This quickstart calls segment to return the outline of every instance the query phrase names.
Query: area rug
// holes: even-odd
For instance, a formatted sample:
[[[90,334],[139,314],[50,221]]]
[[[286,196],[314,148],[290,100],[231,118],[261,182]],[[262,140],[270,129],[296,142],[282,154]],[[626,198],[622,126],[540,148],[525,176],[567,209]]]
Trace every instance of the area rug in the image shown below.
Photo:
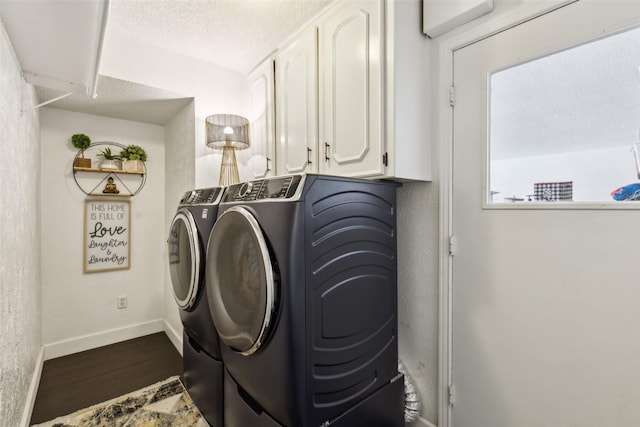
[[[123,396],[81,410],[69,415],[60,417],[48,422],[35,425],[32,427],[208,427],[208,425],[192,401],[178,377],[171,378]]]

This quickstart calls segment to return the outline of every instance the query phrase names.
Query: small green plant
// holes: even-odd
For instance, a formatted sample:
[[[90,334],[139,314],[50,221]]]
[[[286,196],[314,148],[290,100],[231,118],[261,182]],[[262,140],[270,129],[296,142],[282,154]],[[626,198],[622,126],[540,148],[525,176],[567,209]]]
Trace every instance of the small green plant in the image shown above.
[[[136,160],[147,161],[147,155],[144,149],[137,145],[128,145],[121,151],[120,156],[123,159],[132,160]]]
[[[81,150],[81,157],[84,158],[84,150],[88,148],[89,148],[90,144],[91,144],[91,140],[87,135],[83,134],[74,134],[71,138],[71,142],[74,147]]]
[[[102,157],[106,160],[118,160],[121,158],[120,157],[112,153],[110,147],[108,147],[104,149],[97,155]]]

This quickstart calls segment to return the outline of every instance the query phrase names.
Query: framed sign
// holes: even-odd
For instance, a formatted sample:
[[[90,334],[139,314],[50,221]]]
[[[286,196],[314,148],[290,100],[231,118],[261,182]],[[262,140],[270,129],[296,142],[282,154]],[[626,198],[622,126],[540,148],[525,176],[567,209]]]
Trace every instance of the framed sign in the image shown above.
[[[104,200],[85,200],[84,241],[84,251],[83,271],[87,273],[124,269],[130,268],[130,201]]]

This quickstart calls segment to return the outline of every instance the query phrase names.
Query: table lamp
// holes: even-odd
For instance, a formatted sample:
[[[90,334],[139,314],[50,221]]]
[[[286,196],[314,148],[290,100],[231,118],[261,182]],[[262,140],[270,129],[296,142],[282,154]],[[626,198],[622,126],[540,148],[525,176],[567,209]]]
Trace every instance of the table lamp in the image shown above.
[[[249,120],[241,116],[228,114],[217,114],[209,116],[205,119],[206,123],[206,143],[208,147],[223,150],[219,179],[219,185],[226,186],[240,182],[235,150],[242,150],[250,147],[250,129]]]

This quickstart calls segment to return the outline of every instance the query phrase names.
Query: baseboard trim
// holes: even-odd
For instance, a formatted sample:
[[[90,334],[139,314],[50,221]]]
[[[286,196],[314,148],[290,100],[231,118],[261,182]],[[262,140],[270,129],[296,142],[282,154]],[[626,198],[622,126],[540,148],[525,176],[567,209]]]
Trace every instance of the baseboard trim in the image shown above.
[[[158,319],[152,321],[135,324],[120,328],[103,331],[52,343],[44,345],[44,361],[88,350],[155,333],[165,331],[164,324],[164,320]]]
[[[41,347],[35,363],[34,372],[30,384],[23,411],[20,427],[29,427],[32,414],[38,390],[44,362],[44,347]]]
[[[166,319],[162,321],[164,325],[164,330],[166,334],[181,356],[183,356],[183,338],[182,331],[179,332],[168,323]]]
[[[405,424],[408,427],[437,427],[436,425],[432,423],[421,417],[418,417],[414,422]]]

